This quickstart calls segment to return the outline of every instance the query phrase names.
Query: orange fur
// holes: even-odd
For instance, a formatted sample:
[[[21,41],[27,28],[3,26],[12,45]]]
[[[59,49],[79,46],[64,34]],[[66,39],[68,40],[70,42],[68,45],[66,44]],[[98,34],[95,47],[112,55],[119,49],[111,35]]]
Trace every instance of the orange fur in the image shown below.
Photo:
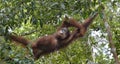
[[[97,12],[93,17],[87,18],[84,23],[81,24],[77,22],[77,21],[72,18],[65,18],[63,21],[62,25],[58,28],[57,32],[54,33],[54,34],[46,36],[44,36],[40,38],[35,42],[31,44],[31,48],[32,48],[35,59],[37,59],[41,56],[47,54],[48,54],[55,51],[65,47],[71,43],[73,41],[80,37],[84,36],[86,31],[88,27],[92,22],[93,20],[97,15]],[[30,42],[26,39],[20,36],[11,35],[10,37],[13,41],[18,42],[24,45],[25,46],[29,44]],[[68,29],[70,27],[74,27],[77,28],[70,33]]]

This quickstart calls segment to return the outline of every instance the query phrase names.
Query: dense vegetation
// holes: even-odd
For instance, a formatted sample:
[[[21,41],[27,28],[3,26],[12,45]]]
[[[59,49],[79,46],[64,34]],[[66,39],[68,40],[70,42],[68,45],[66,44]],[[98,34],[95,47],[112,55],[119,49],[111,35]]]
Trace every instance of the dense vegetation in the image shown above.
[[[120,12],[120,1],[116,0],[90,0],[75,0],[77,1],[71,0],[23,0],[1,0],[0,3],[0,64],[85,64],[89,63],[108,64],[113,64],[115,63],[115,59],[110,51],[111,49],[109,42],[109,37],[108,39],[106,28],[105,29],[103,18],[105,18],[109,25],[111,30],[112,36],[112,43],[115,44],[116,50],[116,52],[114,52],[118,54],[119,61],[120,59]],[[9,38],[8,33],[13,32],[17,34],[17,35],[21,35],[27,38],[32,41],[34,41],[39,37],[43,36],[47,34],[51,34],[55,32],[57,27],[61,24],[62,18],[63,15],[67,14],[72,17],[81,22],[92,14],[96,9],[99,13],[99,16],[97,17],[89,28],[85,36],[75,41],[69,46],[66,48],[61,50],[42,57],[38,60],[35,61],[32,57],[31,50],[27,51],[28,49],[21,46],[15,44],[10,41]],[[102,7],[104,7],[104,13]]]

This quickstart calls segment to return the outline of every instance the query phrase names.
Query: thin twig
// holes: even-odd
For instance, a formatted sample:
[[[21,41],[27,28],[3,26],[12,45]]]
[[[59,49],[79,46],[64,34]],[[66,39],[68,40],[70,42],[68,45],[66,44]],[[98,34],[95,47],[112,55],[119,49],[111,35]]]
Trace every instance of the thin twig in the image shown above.
[[[116,49],[112,39],[112,35],[109,24],[108,23],[106,19],[106,17],[103,9],[102,14],[103,12],[103,18],[102,18],[104,22],[105,27],[108,34],[109,46],[110,44],[111,51],[115,60],[116,64],[120,64],[117,53],[116,54]]]
[[[22,34],[20,35],[23,36],[29,35],[35,32],[40,31],[38,30],[33,30],[33,31]]]

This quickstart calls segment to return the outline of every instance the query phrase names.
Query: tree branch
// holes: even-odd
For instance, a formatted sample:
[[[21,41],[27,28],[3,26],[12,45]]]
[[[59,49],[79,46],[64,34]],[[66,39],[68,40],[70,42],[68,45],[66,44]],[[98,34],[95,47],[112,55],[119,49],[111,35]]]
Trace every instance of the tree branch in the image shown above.
[[[35,32],[40,31],[38,30],[34,30],[30,32],[27,32],[20,35],[23,36],[29,35]]]
[[[104,22],[105,27],[108,34],[108,38],[110,47],[111,49],[111,53],[112,53],[115,60],[116,64],[120,64],[117,53],[116,54],[116,49],[112,39],[112,35],[109,24],[108,23],[106,19],[106,17],[103,9],[102,13],[103,17],[102,18]]]

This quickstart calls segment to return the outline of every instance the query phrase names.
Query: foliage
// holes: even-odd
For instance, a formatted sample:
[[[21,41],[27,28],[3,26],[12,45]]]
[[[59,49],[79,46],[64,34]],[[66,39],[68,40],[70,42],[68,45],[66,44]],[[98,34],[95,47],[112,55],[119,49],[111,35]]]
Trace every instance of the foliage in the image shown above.
[[[107,52],[103,52],[106,50],[110,52],[109,49],[110,48],[104,49],[105,45],[109,47],[108,42],[104,43],[104,38],[106,42],[107,40],[106,33],[103,23],[103,20],[102,20],[99,15],[94,21],[95,21],[90,27],[88,30],[87,34],[82,38],[78,39],[78,40],[73,42],[71,45],[64,49],[62,49],[59,51],[54,52],[49,55],[43,56],[38,60],[34,60],[32,57],[31,50],[27,51],[27,48],[24,48],[18,45],[17,46],[9,40],[8,36],[7,36],[11,31],[19,35],[25,36],[27,38],[33,41],[35,41],[37,38],[45,35],[54,33],[56,31],[56,27],[58,27],[61,23],[62,19],[61,21],[63,15],[67,14],[76,19],[82,21],[86,18],[90,16],[96,9],[99,5],[104,5],[107,18],[111,27],[112,32],[113,36],[113,42],[115,43],[118,55],[120,56],[120,31],[120,16],[119,12],[120,12],[119,8],[120,4],[119,1],[113,0],[109,1],[101,0],[75,0],[77,1],[71,0],[25,0],[1,0],[0,3],[0,63],[3,64],[85,64],[90,61],[95,63],[102,64],[112,64],[114,63],[114,59],[112,58],[111,57],[111,53],[107,54]],[[94,30],[96,32],[100,30],[101,31],[97,36],[97,37],[91,35]],[[93,51],[93,47],[95,49],[99,49],[96,53]],[[101,8],[99,8],[98,10],[100,13]],[[102,44],[100,44],[100,42],[101,40],[102,42]]]

